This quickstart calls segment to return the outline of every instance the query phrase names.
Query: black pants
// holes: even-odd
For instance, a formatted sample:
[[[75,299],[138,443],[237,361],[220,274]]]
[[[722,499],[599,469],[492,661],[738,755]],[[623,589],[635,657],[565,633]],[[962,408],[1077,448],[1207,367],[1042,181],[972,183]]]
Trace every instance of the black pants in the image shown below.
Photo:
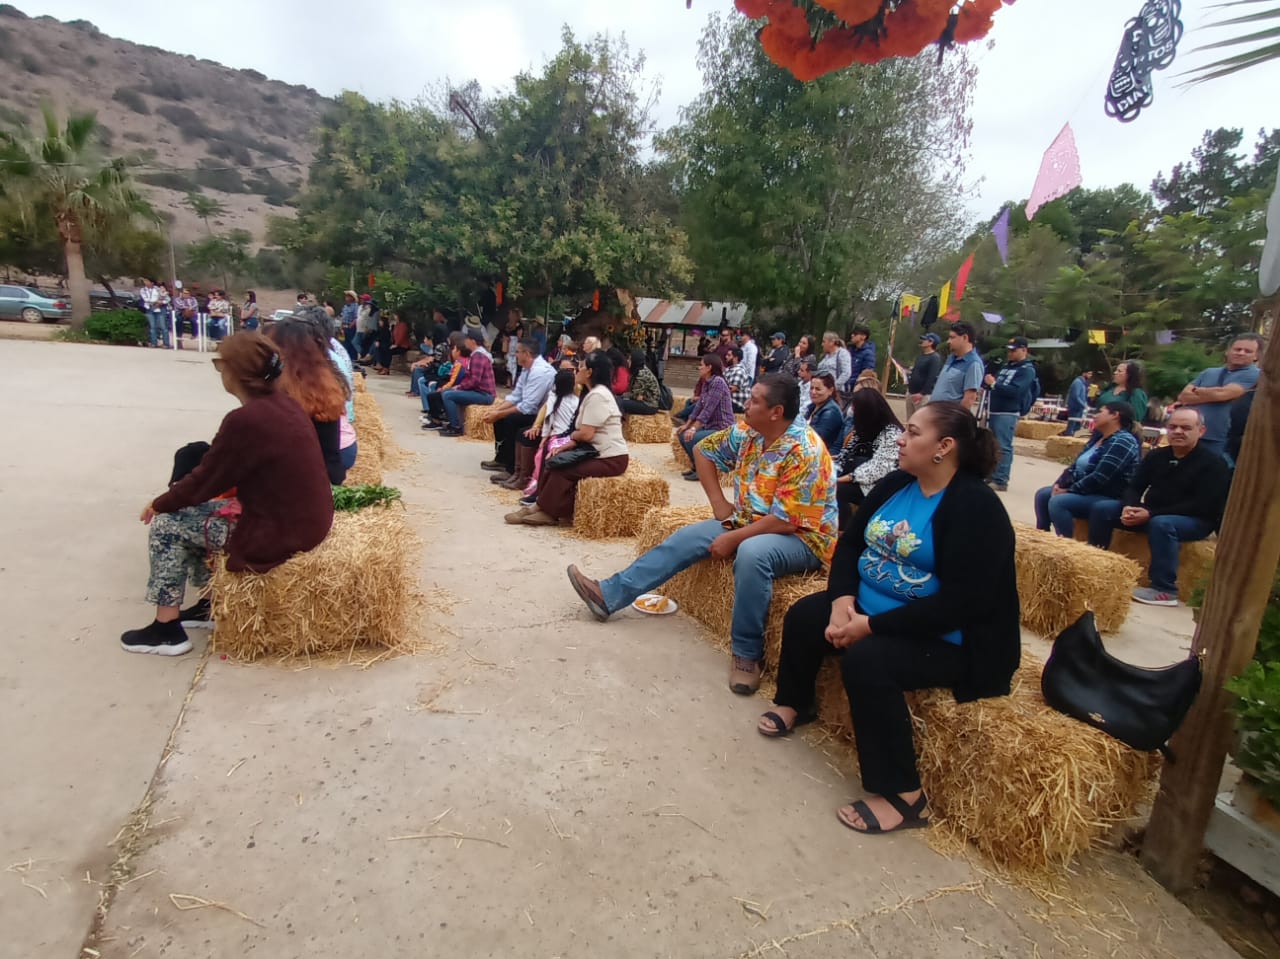
[[[527,440],[522,434],[533,425],[536,419],[534,415],[517,412],[497,420],[494,424],[495,448],[495,460],[502,464],[507,472],[514,473],[516,469],[516,446],[518,442],[531,447],[536,446],[540,440]]]
[[[441,420],[447,420],[447,415],[443,403],[441,390],[436,390],[427,394],[427,403],[429,415],[432,419]]]
[[[839,529],[844,530],[848,525],[857,509],[863,503],[864,495],[860,486],[855,480],[847,483],[841,482],[836,485],[839,514]]]
[[[627,398],[618,398],[617,403],[622,412],[637,415],[655,415],[660,412],[659,408],[639,401]]]
[[[830,645],[823,634],[830,618],[830,598],[825,591],[797,601],[785,614],[775,704],[795,709],[801,716],[812,711],[818,673],[827,655],[839,655],[842,677],[849,700],[863,786],[868,792],[880,795],[907,793],[920,788],[915,756],[912,723],[904,691],[952,686],[964,676],[964,655],[961,647],[939,639],[925,640],[871,635],[840,651]]]

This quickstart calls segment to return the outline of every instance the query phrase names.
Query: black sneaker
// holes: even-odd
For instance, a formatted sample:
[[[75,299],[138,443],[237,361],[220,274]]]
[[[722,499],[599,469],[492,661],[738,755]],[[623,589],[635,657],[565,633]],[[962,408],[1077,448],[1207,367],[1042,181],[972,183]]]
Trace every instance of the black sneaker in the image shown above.
[[[460,437],[464,435],[463,431],[460,429],[456,429],[451,426],[447,426],[440,430],[439,435],[450,437]]]
[[[126,631],[121,637],[121,645],[127,652],[148,653],[169,656],[181,655],[191,651],[192,645],[180,621],[173,621],[165,623],[155,621],[142,629]]]
[[[179,621],[184,628],[207,628],[213,626],[210,600],[206,598],[202,598],[191,606],[181,611],[179,615]]]

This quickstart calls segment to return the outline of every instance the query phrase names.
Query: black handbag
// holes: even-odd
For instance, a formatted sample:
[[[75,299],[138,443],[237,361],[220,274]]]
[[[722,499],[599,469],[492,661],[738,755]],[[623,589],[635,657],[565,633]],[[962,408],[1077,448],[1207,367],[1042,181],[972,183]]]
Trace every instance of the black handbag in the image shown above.
[[[580,444],[572,448],[558,453],[546,460],[544,464],[544,468],[555,469],[564,469],[600,456],[598,449],[589,444]]]
[[[1042,692],[1047,703],[1053,708],[1102,731],[1139,751],[1160,750],[1169,761],[1174,761],[1166,743],[1181,724],[1197,695],[1201,684],[1200,661],[1194,654],[1184,661],[1159,669],[1142,668],[1116,659],[1105,650],[1091,611],[1086,613],[1059,634],[1042,672]]]

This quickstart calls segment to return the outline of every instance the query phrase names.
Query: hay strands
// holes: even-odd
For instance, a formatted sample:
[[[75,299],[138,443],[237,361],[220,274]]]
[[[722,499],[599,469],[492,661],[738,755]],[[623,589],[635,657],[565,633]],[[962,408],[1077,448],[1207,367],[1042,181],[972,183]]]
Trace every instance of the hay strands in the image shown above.
[[[660,818],[680,818],[685,820],[719,841],[720,837],[710,829],[695,819],[679,811],[668,811],[673,809],[675,804],[667,803],[647,811],[642,815],[650,815]]]
[[[260,928],[266,928],[265,924],[222,902],[207,899],[193,895],[170,893],[168,897],[175,908],[181,911],[188,911],[205,908],[210,908],[225,911]]]
[[[443,830],[435,832],[425,832],[389,837],[386,842],[395,842],[440,839],[449,839],[454,841],[456,847],[460,847],[464,841],[485,843],[497,846],[504,849],[509,848],[507,844],[497,840],[484,837],[466,834],[450,830]]]

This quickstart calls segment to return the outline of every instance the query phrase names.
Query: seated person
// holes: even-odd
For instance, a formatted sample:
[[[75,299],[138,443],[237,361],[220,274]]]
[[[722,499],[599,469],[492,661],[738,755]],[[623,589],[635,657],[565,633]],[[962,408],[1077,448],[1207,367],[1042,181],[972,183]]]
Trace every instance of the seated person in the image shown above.
[[[1109,548],[1114,527],[1147,534],[1150,549],[1149,586],[1136,589],[1132,597],[1141,604],[1177,606],[1177,574],[1180,544],[1205,539],[1217,529],[1223,514],[1230,485],[1230,468],[1221,456],[1198,444],[1206,429],[1199,409],[1183,406],[1172,413],[1166,426],[1169,446],[1155,449],[1140,462],[1121,500],[1109,500],[1090,511],[1088,542],[1102,549]]]
[[[686,400],[680,409],[672,412],[671,417],[673,424],[680,426],[684,425],[687,421],[690,414],[700,398],[702,387],[704,381],[699,377],[694,384],[691,398]]]
[[[719,355],[710,352],[701,358],[699,369],[699,380],[702,388],[684,426],[678,433],[679,440],[690,460],[690,469],[683,474],[684,479],[690,481],[698,480],[693,451],[694,446],[708,436],[732,426],[735,422],[729,388],[723,374],[723,363]]]
[[[588,578],[574,566],[567,568],[571,583],[596,618],[602,621],[693,564],[708,557],[734,561],[734,586],[730,690],[748,696],[759,687],[765,625],[775,577],[817,569],[829,561],[838,529],[833,465],[824,445],[808,425],[797,419],[798,385],[786,374],[767,374],[753,387],[746,414],[746,428],[734,425],[701,441],[696,452],[697,473],[715,517],[683,528],[616,575],[599,582]],[[716,472],[733,472],[733,503],[725,499]],[[719,358],[708,353],[703,360]]]
[[[448,336],[449,364],[447,372],[443,372],[438,382],[426,384],[425,390],[420,387],[420,394],[422,410],[421,425],[422,430],[443,430],[447,425],[446,413],[443,403],[442,394],[444,390],[452,389],[465,373],[471,352],[470,344],[461,332],[453,332]]]
[[[180,656],[192,648],[181,621],[206,622],[210,619],[207,600],[180,611],[186,584],[202,587],[208,583],[208,558],[213,551],[226,549],[228,570],[265,573],[297,553],[313,549],[325,539],[333,520],[332,494],[317,434],[309,416],[290,396],[276,388],[283,366],[280,354],[267,338],[256,332],[243,332],[226,339],[213,363],[220,374],[224,389],[242,405],[225,416],[211,445],[196,465],[142,511],[141,521],[149,525],[150,571],[146,599],[157,606],[154,622],[141,629],[126,631],[120,638],[125,651]],[[229,491],[234,491],[239,510],[227,502]]]
[[[628,359],[619,348],[614,347],[607,351],[607,355],[614,368],[614,376],[611,388],[616,398],[621,398],[626,395],[630,387],[631,377],[631,372]]]
[[[440,381],[440,367],[449,362],[448,343],[448,333],[442,328],[438,328],[429,339],[421,344],[421,357],[410,366],[411,382],[405,396],[420,396],[425,389],[423,385]]]
[[[496,398],[496,380],[491,356],[485,348],[483,333],[470,327],[465,335],[467,345],[471,348],[463,373],[454,386],[440,391],[440,397],[449,424],[439,432],[441,436],[461,437],[463,433],[463,408],[472,405],[492,405]]]
[[[834,454],[841,449],[841,438],[844,432],[844,419],[836,395],[834,376],[828,372],[820,372],[813,376],[810,382],[810,392],[811,404],[805,419],[824,442],[828,450]]]
[[[724,359],[724,378],[729,387],[733,412],[737,414],[744,413],[749,399],[753,378],[744,363],[743,349],[733,345],[726,353]]]
[[[552,389],[548,394],[535,424],[525,432],[525,439],[535,443],[532,473],[522,491],[520,507],[536,507],[538,483],[544,459],[571,445],[569,437],[573,431],[580,399],[576,391],[576,372],[570,359],[565,361],[570,363],[569,368],[556,370]]]
[[[840,822],[859,833],[878,834],[927,825],[927,803],[918,774],[911,717],[903,693],[926,688],[950,687],[958,703],[1008,694],[1021,651],[1014,531],[1002,503],[984,482],[996,466],[999,453],[995,439],[960,403],[930,403],[916,411],[899,441],[901,467],[874,488],[835,548],[827,590],[796,602],[785,615],[774,709],[761,717],[757,731],[768,737],[781,737],[814,718],[816,678],[826,656],[837,655],[849,703],[863,787],[869,796],[838,809]],[[983,560],[974,562],[979,543]]]
[[[1075,518],[1089,518],[1092,509],[1108,501],[1121,498],[1138,464],[1140,453],[1139,442],[1132,432],[1134,420],[1132,407],[1124,401],[1112,401],[1100,407],[1095,417],[1095,428],[1083,451],[1051,487],[1040,488],[1035,495],[1035,510],[1038,530],[1048,531],[1051,525],[1058,536],[1072,538]]]
[[[554,383],[555,371],[538,352],[536,339],[526,338],[517,342],[515,354],[516,385],[509,395],[484,413],[483,420],[493,424],[495,443],[495,458],[481,463],[482,468],[493,472],[492,482],[506,485],[510,489],[522,489],[532,477],[534,451],[538,443],[523,435],[534,423]]]
[[[345,417],[347,401],[351,396],[351,387],[330,356],[327,339],[314,324],[305,319],[291,318],[272,325],[267,335],[280,352],[283,368],[278,387],[280,391],[292,397],[313,420],[331,484],[342,485],[348,468],[343,465],[341,420]]]
[[[845,529],[853,517],[853,513],[877,483],[898,468],[898,439],[903,431],[902,425],[879,390],[861,389],[853,392],[848,411],[848,422],[843,445],[836,459],[838,476],[837,497],[841,509],[840,528]]]
[[[638,348],[631,351],[630,362],[631,372],[629,386],[623,397],[618,400],[618,405],[624,414],[645,415],[655,415],[660,412],[661,394],[657,378],[649,367],[644,350]]]

